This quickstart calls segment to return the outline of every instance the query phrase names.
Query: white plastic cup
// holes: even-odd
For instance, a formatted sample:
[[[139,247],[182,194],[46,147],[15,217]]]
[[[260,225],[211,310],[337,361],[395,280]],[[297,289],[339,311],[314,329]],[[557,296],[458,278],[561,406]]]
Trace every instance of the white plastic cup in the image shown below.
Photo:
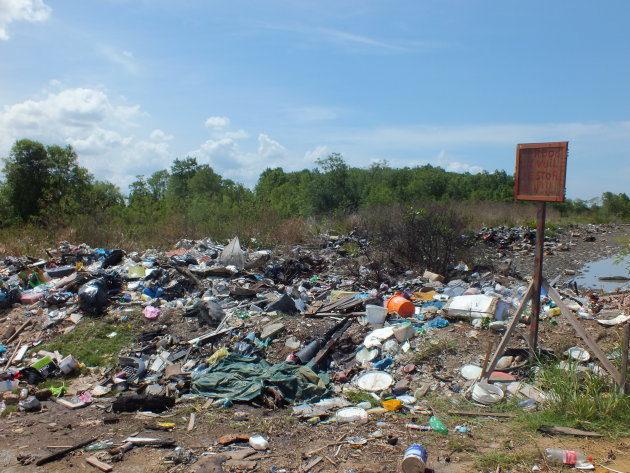
[[[383,326],[386,319],[388,313],[388,309],[380,306],[367,304],[366,307],[366,318],[369,325],[378,327]]]

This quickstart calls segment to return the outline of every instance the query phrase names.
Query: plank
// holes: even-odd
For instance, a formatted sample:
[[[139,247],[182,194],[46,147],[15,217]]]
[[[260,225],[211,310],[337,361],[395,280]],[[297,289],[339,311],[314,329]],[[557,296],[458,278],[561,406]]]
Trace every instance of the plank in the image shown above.
[[[616,383],[620,385],[622,381],[622,377],[621,374],[608,358],[605,353],[586,331],[578,319],[573,314],[569,308],[565,305],[560,295],[555,288],[549,285],[547,281],[543,279],[543,285],[549,296],[556,304],[572,326],[576,332],[588,346],[598,359],[606,371],[612,376]]]

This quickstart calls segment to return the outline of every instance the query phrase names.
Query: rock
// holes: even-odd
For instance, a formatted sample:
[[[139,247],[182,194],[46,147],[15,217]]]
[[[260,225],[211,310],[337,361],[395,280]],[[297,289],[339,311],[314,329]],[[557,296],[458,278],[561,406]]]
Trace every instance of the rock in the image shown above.
[[[510,367],[514,359],[514,357],[510,356],[502,356],[498,361],[495,368],[499,370],[505,369]]]
[[[418,399],[426,395],[430,388],[430,384],[425,382],[421,382],[419,386],[414,393],[414,398]]]
[[[410,381],[405,378],[396,383],[392,388],[392,394],[396,396],[398,396],[406,394],[409,390],[410,386],[409,387]]]
[[[228,460],[229,456],[222,454],[210,455],[212,456],[203,457],[192,466],[191,473],[223,473],[222,464]]]
[[[40,401],[44,401],[48,400],[51,396],[52,394],[50,390],[51,389],[40,389],[42,390],[37,390],[34,395]]]
[[[268,338],[274,338],[278,334],[285,329],[285,325],[281,323],[273,323],[263,327],[260,337],[262,341]]]
[[[241,449],[228,451],[224,453],[229,456],[231,460],[242,460],[256,453],[256,450],[255,450],[251,448],[243,448]]]

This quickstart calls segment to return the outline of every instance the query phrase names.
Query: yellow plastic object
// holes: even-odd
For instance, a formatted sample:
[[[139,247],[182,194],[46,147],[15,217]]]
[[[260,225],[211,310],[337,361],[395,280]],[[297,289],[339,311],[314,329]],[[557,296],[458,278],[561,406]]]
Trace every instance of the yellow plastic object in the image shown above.
[[[390,399],[382,402],[382,406],[389,411],[395,411],[401,408],[402,404],[403,403],[399,400],[395,399]]]
[[[212,365],[215,363],[220,359],[228,355],[229,353],[226,347],[223,347],[213,353],[207,360],[208,365]]]

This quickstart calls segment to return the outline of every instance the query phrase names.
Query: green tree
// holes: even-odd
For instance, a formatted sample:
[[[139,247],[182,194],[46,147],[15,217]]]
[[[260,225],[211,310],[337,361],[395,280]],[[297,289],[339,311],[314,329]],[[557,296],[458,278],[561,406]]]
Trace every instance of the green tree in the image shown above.
[[[3,193],[11,214],[23,221],[32,217],[53,216],[76,213],[81,200],[90,190],[93,178],[86,169],[79,166],[77,154],[70,145],[63,147],[55,145],[47,146],[35,141],[24,139],[16,142],[12,148],[8,157],[4,158],[4,167],[5,181]]]

